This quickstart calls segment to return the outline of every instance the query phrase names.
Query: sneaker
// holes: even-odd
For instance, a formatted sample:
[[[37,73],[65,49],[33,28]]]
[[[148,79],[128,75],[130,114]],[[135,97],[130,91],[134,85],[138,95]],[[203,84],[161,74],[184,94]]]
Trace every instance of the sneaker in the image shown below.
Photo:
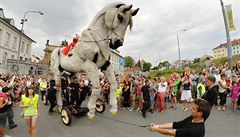
[[[136,112],[137,110],[137,113],[140,109],[141,108],[137,108]]]
[[[13,129],[13,128],[17,127],[17,124],[15,124],[11,126],[10,125],[9,129]]]
[[[182,109],[184,112],[185,108],[186,107],[182,107],[181,111]]]
[[[224,107],[223,106],[222,111],[225,111],[226,109],[226,107]]]
[[[132,111],[134,110],[134,107],[133,107],[129,110]]]

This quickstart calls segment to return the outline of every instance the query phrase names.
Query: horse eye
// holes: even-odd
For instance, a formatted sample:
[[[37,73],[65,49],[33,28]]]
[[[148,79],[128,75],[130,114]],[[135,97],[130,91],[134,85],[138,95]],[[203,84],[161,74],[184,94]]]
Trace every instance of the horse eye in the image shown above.
[[[117,16],[120,22],[122,23],[124,19],[122,15],[118,14]]]

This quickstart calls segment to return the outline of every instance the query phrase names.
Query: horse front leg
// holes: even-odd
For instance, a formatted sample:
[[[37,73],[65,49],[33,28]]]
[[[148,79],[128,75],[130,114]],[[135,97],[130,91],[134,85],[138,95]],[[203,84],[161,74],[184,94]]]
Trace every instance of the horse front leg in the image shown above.
[[[113,70],[112,65],[111,65],[106,69],[108,70],[103,71],[104,74],[108,81],[109,81],[110,85],[110,106],[111,104],[110,112],[113,114],[111,115],[116,115],[118,106],[117,107],[117,103],[116,92],[117,84]]]
[[[88,103],[88,107],[89,111],[87,115],[88,115],[88,119],[92,120],[95,116],[95,111],[97,98],[99,97],[100,93],[100,89],[99,74],[98,74],[99,72],[97,66],[93,62],[87,61],[85,63],[85,68],[87,75],[91,81],[92,85],[92,92]]]

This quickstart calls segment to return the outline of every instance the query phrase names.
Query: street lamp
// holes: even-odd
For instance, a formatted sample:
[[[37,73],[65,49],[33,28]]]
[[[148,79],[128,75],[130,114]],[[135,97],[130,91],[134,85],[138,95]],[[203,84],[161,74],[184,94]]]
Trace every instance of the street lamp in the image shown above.
[[[19,62],[20,52],[20,48],[22,40],[23,31],[24,23],[25,22],[27,21],[26,17],[27,13],[37,13],[41,15],[43,15],[45,14],[41,11],[26,11],[24,14],[23,19],[21,19],[21,24],[22,24],[20,32],[20,37],[18,46],[17,59],[17,75],[19,72]]]
[[[184,29],[182,30],[177,31],[177,38],[178,52],[179,66],[180,69],[182,69],[181,57],[180,52],[179,39],[179,32],[186,31],[188,30]]]
[[[230,47],[232,47],[230,35],[228,25],[228,23],[224,7],[224,4],[222,0],[220,0],[222,11],[223,16],[224,20],[225,27],[227,39],[227,45],[228,59],[228,68],[231,69],[232,69],[233,63],[232,52],[232,48]]]

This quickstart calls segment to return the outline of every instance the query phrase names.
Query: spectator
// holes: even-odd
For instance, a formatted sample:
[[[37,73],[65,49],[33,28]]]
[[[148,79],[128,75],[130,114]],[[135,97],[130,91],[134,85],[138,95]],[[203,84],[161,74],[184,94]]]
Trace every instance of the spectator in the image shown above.
[[[231,101],[232,99],[231,107],[233,112],[236,112],[237,108],[237,104],[238,98],[240,95],[240,85],[239,87],[238,82],[234,81],[232,82],[231,93]]]
[[[142,115],[145,119],[146,117],[146,111],[149,109],[150,105],[150,81],[148,80],[146,80],[144,86],[142,88],[143,102]]]
[[[20,107],[24,108],[23,113],[24,113],[24,117],[26,121],[28,126],[28,130],[30,137],[36,137],[36,126],[38,117],[40,117],[39,104],[39,96],[36,94],[34,94],[34,90],[32,86],[31,86],[26,89],[26,93],[23,95],[22,96],[22,100],[20,104]]]
[[[216,86],[214,84],[216,80],[216,78],[214,76],[210,75],[209,75],[206,80],[206,84],[207,88],[205,94],[201,97],[204,99],[209,102],[211,108],[212,108],[217,99],[218,92]]]
[[[7,87],[4,87],[2,90],[2,92],[6,94],[8,98],[8,102],[6,106],[4,107],[6,107],[7,115],[9,126],[10,129],[17,127],[17,123],[16,125],[14,121],[13,122],[14,115],[12,107],[13,103],[13,98],[11,94],[11,89]]]
[[[8,98],[4,93],[0,92],[0,137],[4,137],[5,135],[5,131],[7,116],[7,107],[6,107],[8,102]]]
[[[208,102],[204,100],[198,99],[196,99],[192,105],[191,112],[191,116],[190,116],[183,120],[178,122],[169,123],[158,125],[152,123],[150,127],[150,130],[154,132],[158,132],[165,135],[169,135],[177,137],[204,137],[205,133],[205,121],[208,117],[210,113],[210,106]]]
[[[182,80],[182,88],[183,88],[181,96],[181,100],[183,103],[183,105],[182,110],[184,111],[188,111],[188,103],[191,101],[192,97],[191,90],[192,84],[191,77],[190,79],[189,75],[185,74],[185,75]]]

